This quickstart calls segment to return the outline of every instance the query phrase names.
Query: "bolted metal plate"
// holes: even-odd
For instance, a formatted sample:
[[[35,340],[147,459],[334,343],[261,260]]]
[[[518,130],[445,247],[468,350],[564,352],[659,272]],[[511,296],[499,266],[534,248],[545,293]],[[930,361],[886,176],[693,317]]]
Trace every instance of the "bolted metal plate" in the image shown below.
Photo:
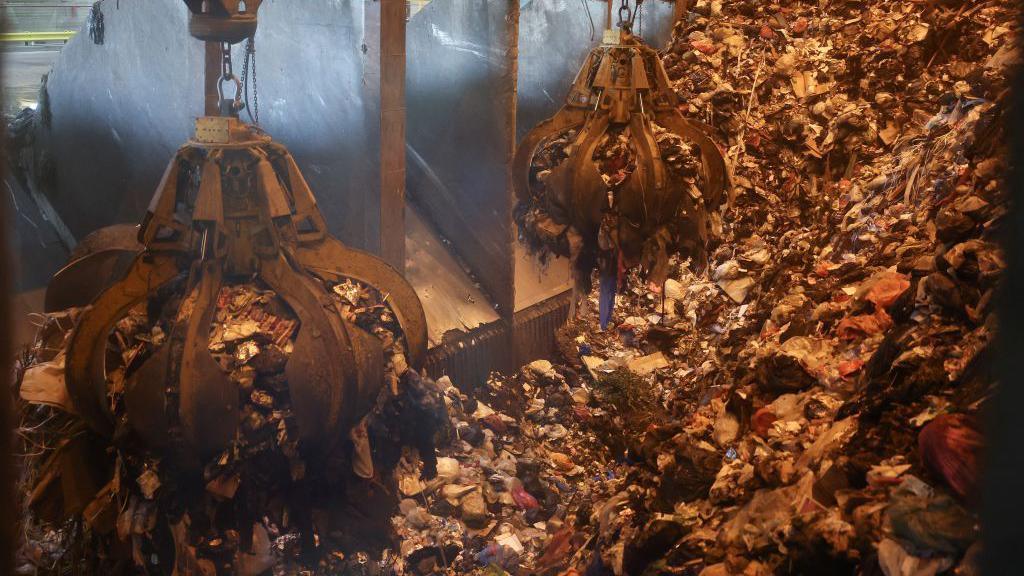
[[[226,144],[230,142],[231,125],[229,117],[197,117],[196,122],[195,138],[198,142],[214,144]]]

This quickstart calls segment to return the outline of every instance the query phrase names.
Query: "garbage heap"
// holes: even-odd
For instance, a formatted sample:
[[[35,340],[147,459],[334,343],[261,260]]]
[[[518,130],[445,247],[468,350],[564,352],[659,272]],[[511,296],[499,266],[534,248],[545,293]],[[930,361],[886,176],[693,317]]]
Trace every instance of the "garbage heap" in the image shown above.
[[[996,237],[1008,207],[1005,133],[1008,81],[1017,67],[1017,7],[1011,2],[695,2],[662,56],[689,115],[717,127],[734,172],[732,202],[715,217],[709,267],[698,273],[677,259],[664,290],[651,291],[635,278],[619,291],[610,329],[601,331],[594,316],[583,316],[560,333],[556,362],[538,361],[511,376],[492,376],[486,383],[422,379],[397,402],[431,424],[423,428],[368,428],[369,445],[377,459],[395,463],[397,505],[378,508],[392,525],[392,548],[379,557],[337,549],[335,573],[766,576],[779,574],[978,574],[979,458],[984,447],[979,419],[994,390],[991,347],[997,328],[994,304],[1005,261]],[[419,432],[419,459],[411,451],[385,447],[384,439],[416,436],[418,430],[439,429],[437,454],[429,447],[431,433]],[[57,546],[41,533],[23,550],[23,565],[34,566]],[[275,558],[287,556],[289,538],[265,527]],[[122,527],[132,534],[146,534],[146,515],[136,514]],[[304,573],[278,561],[271,574]],[[386,422],[403,422],[402,412],[385,408]]]
[[[285,367],[295,348],[300,321],[281,297],[258,281],[237,279],[221,288],[216,300],[209,340],[209,353],[240,391],[239,432],[226,450],[200,462],[197,479],[196,464],[138,445],[139,440],[121,429],[108,444],[94,437],[68,397],[64,381],[67,341],[82,309],[71,309],[45,316],[35,342],[22,356],[14,387],[21,400],[22,480],[26,512],[18,574],[113,573],[258,576],[262,574],[339,574],[366,563],[371,556],[383,559],[391,535],[387,510],[397,505],[390,477],[404,450],[420,449],[428,463],[434,455],[433,439],[441,421],[430,411],[439,406],[439,396],[407,365],[404,335],[385,294],[352,279],[328,286],[338,313],[348,321],[380,339],[385,355],[384,385],[373,409],[349,434],[349,450],[324,462],[303,452]],[[175,323],[192,312],[189,298],[172,283],[135,308],[117,323],[107,342],[106,370],[111,410],[122,423],[127,416],[125,382],[144,360],[162,347]],[[166,429],[167,443],[183,442],[179,426]]]
[[[1017,69],[1017,8],[1010,2],[769,3],[698,1],[662,56],[689,114],[718,128],[733,168],[733,202],[723,210],[707,270],[698,274],[679,260],[662,294],[650,291],[636,278],[620,293],[611,328],[602,332],[590,315],[573,323],[560,335],[561,359],[531,364],[518,374],[445,391],[456,440],[443,449],[438,480],[419,484],[407,470],[400,515],[395,519],[406,569],[411,573],[772,575],[777,574],[978,574],[979,459],[985,443],[978,424],[994,389],[991,345],[996,332],[995,300],[1005,263],[997,238],[1008,207],[1006,152],[1007,81]]]

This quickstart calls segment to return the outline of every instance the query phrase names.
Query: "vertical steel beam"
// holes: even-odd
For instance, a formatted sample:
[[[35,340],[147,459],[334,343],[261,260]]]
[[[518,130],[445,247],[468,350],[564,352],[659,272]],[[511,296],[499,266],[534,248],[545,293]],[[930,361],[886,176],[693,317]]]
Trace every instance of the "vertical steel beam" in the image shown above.
[[[220,109],[220,98],[218,92],[218,85],[220,81],[221,67],[221,45],[216,42],[205,42],[204,91],[204,116],[218,116]]]
[[[380,22],[380,80],[381,84],[380,191],[380,254],[383,259],[401,271],[405,265],[405,197],[406,173],[405,128],[406,122],[405,99],[406,37],[406,17],[407,9],[405,0],[380,0],[381,9]]]
[[[688,10],[689,0],[675,0],[675,7],[672,24],[674,25],[684,18]]]
[[[519,34],[520,4],[519,0],[508,0],[508,16],[505,22],[505,72],[507,89],[502,103],[505,111],[504,149],[506,184],[504,192],[506,208],[503,215],[508,232],[506,239],[508,243],[506,248],[507,260],[504,265],[507,269],[507,277],[510,285],[506,301],[499,301],[501,314],[506,326],[506,336],[510,353],[508,358],[503,358],[496,368],[500,370],[513,370],[518,367],[519,354],[517,350],[515,311],[515,243],[519,240],[513,214],[516,200],[513,190],[514,175],[512,165],[517,143],[516,134],[518,91]]]

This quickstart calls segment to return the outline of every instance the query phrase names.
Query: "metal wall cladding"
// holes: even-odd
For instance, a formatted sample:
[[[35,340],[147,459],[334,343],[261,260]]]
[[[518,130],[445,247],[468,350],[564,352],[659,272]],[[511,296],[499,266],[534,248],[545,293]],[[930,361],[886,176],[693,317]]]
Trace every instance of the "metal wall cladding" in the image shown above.
[[[455,340],[436,346],[429,351],[425,368],[428,374],[436,379],[447,375],[456,386],[465,391],[470,391],[485,384],[489,375],[494,371],[507,372],[513,368],[514,356],[506,321],[498,321],[469,332]]]
[[[433,0],[410,20],[407,31],[407,135],[409,196],[418,204],[474,272],[503,312],[512,308],[511,191],[509,185],[509,166],[514,148],[515,36],[518,0]]]
[[[104,3],[105,44],[95,46],[86,34],[79,34],[65,47],[46,84],[51,122],[38,128],[37,163],[54,184],[45,191],[74,234],[79,237],[103,225],[140,220],[170,157],[192,134],[193,118],[203,113],[203,45],[188,35],[187,10],[181,1]],[[379,4],[368,0],[304,0],[301,11],[285,0],[265,0],[256,39],[260,114],[263,128],[292,151],[316,196],[334,234],[351,245],[374,249],[379,219],[379,66],[377,37]],[[242,73],[244,43],[234,49],[234,71]]]
[[[51,1],[31,0],[6,0],[0,8],[0,16],[4,20],[7,32],[47,32],[75,30],[85,21],[89,14],[92,3],[85,0],[75,0],[71,2],[50,0]]]
[[[557,349],[556,335],[568,319],[570,304],[570,294],[565,293],[523,310],[515,314],[510,332],[507,321],[498,321],[479,328],[431,349],[426,362],[426,371],[433,377],[449,376],[455,385],[464,390],[471,390],[485,383],[491,372],[509,373],[536,359],[553,357]]]

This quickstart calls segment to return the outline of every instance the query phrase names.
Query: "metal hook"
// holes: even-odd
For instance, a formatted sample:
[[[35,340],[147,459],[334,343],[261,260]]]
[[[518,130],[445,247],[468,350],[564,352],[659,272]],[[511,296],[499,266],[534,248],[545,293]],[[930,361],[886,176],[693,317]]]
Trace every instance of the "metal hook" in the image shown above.
[[[236,91],[231,106],[231,112],[236,112],[242,108],[242,85],[238,77],[233,74],[228,74],[220,78],[218,82],[218,89],[219,101],[223,104],[225,100],[223,85],[227,82],[235,82]]]

